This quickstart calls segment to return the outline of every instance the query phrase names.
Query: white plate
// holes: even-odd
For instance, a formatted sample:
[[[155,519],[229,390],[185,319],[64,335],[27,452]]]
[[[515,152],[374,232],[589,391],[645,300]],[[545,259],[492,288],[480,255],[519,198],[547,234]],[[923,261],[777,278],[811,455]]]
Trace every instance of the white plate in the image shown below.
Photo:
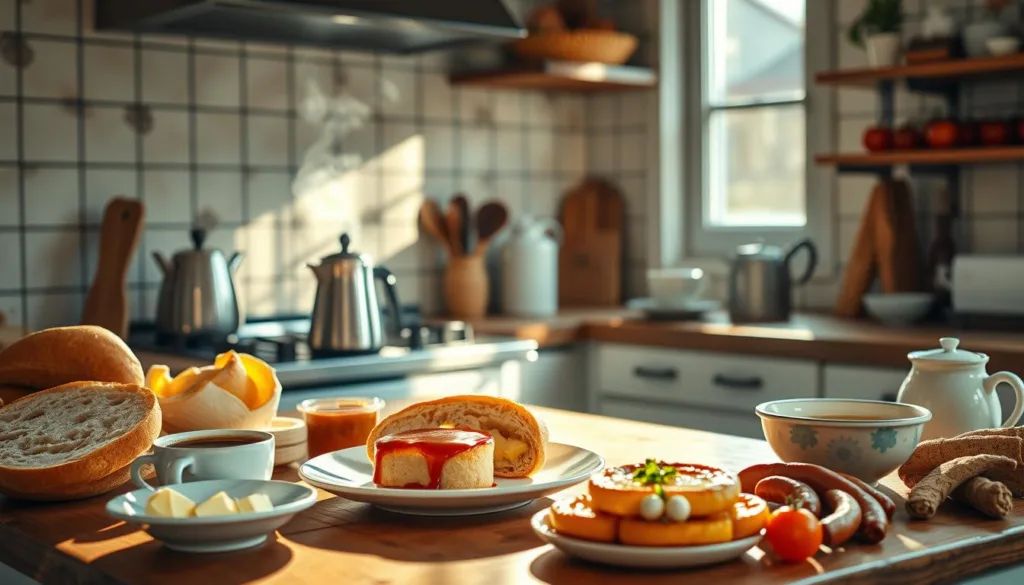
[[[303,464],[299,470],[299,476],[311,485],[351,500],[373,504],[383,509],[406,514],[437,516],[462,516],[504,511],[525,505],[536,499],[556,492],[586,480],[594,473],[604,468],[604,460],[595,453],[575,446],[558,443],[548,443],[545,466],[531,478],[519,479],[495,478],[496,486],[489,488],[454,490],[430,490],[383,488],[373,485],[373,464],[368,460],[365,447],[355,447],[319,456]]]
[[[186,552],[224,552],[257,546],[265,541],[268,535],[291,520],[296,514],[312,506],[317,500],[316,490],[302,485],[280,481],[246,480],[209,480],[173,485],[174,489],[198,504],[222,490],[235,499],[261,492],[266,494],[274,506],[273,510],[265,512],[197,518],[171,518],[151,516],[145,513],[145,504],[155,491],[140,489],[115,497],[107,503],[106,510],[111,517],[133,524],[145,525],[145,530],[154,538],[162,541],[168,548]]]
[[[568,555],[596,563],[623,567],[659,569],[694,567],[719,563],[736,559],[761,542],[762,534],[743,539],[719,544],[696,546],[672,547],[645,547],[593,542],[558,534],[549,524],[549,511],[545,509],[536,513],[531,519],[531,526],[538,537],[554,546]]]

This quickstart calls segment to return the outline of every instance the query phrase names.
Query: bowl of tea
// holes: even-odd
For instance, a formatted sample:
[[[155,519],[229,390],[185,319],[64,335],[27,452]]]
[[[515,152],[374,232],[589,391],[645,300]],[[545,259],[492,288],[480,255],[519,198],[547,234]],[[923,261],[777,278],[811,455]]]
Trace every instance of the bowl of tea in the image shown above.
[[[764,436],[774,451],[783,461],[817,464],[837,472],[848,474],[872,484],[894,471],[909,458],[920,439],[924,424],[933,417],[930,411],[920,406],[883,401],[844,399],[788,399],[762,403],[754,409],[761,420]]]

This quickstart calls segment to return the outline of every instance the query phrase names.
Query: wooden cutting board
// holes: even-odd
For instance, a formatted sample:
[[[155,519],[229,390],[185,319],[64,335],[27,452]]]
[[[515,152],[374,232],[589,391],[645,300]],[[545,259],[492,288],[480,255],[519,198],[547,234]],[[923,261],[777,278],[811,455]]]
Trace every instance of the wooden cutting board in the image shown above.
[[[608,182],[590,177],[563,198],[561,214],[564,236],[559,256],[559,304],[563,307],[593,307],[622,305],[622,261],[624,206],[621,192]]]
[[[102,326],[123,338],[127,336],[129,313],[126,286],[129,264],[134,255],[141,232],[144,213],[143,203],[135,199],[115,198],[108,203],[101,228],[99,255],[93,283],[85,302],[81,324]]]

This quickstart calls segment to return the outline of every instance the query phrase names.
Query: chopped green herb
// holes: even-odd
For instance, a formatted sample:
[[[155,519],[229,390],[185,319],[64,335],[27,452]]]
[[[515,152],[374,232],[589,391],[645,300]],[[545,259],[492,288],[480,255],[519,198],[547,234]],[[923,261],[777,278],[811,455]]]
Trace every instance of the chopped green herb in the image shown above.
[[[678,473],[675,467],[666,465],[662,466],[655,459],[647,459],[643,466],[634,471],[633,475],[633,479],[640,484],[654,486],[654,493],[663,499],[665,498],[663,486],[669,478],[673,477]]]

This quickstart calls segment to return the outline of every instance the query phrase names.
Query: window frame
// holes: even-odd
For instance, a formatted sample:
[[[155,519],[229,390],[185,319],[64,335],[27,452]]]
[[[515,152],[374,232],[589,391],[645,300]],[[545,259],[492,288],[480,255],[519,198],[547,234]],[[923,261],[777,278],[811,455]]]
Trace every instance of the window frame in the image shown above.
[[[833,142],[834,92],[827,87],[813,85],[814,72],[832,68],[834,61],[833,36],[838,30],[831,1],[807,0],[804,50],[805,92],[803,100],[805,115],[805,170],[806,223],[803,227],[739,226],[705,227],[703,221],[706,181],[708,176],[707,135],[709,112],[706,99],[708,69],[705,65],[707,52],[707,20],[706,0],[659,0],[660,20],[660,74],[658,118],[660,163],[658,171],[659,194],[658,199],[659,218],[658,234],[652,237],[660,266],[698,266],[715,273],[724,273],[727,265],[724,259],[740,244],[761,240],[769,244],[784,245],[804,237],[813,238],[819,250],[818,277],[831,276],[833,271],[832,251],[835,247],[832,210],[835,174],[812,163],[815,153],[825,152]]]

